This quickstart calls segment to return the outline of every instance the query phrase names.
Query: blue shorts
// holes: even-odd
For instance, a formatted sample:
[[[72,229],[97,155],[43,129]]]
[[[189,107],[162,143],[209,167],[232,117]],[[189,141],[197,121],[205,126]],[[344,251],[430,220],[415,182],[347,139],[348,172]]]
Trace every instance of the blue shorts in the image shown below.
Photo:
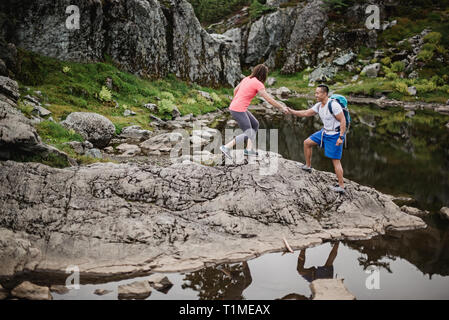
[[[325,156],[331,159],[336,159],[340,160],[342,156],[343,148],[343,142],[340,146],[336,146],[337,141],[340,135],[339,134],[331,135],[323,134],[323,129],[319,130],[321,131],[316,132],[308,138],[314,142],[317,143],[320,147],[324,147],[325,152]]]

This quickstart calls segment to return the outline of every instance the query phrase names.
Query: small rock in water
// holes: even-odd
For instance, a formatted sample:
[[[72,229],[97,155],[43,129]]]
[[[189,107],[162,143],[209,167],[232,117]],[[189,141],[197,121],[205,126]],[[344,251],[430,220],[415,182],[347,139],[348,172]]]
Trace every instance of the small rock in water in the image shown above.
[[[69,290],[66,286],[62,285],[53,285],[50,287],[50,291],[58,294],[63,295],[69,292]]]
[[[148,281],[153,288],[157,290],[162,292],[167,293],[169,289],[174,285],[172,283],[165,275],[161,274],[152,274],[148,279]]]
[[[410,197],[394,197],[393,195],[392,200],[396,205],[400,206],[400,207],[405,205],[406,206],[411,206],[416,205],[416,200]]]
[[[401,210],[406,213],[411,215],[421,217],[425,216],[429,214],[429,211],[423,211],[417,208],[413,207],[405,206],[405,205],[401,207]]]
[[[6,299],[9,295],[8,291],[5,289],[0,285],[0,300],[2,300]]]
[[[144,299],[151,295],[151,289],[150,285],[148,281],[137,281],[130,284],[124,285],[120,285],[118,288],[118,298],[121,299]]]
[[[96,295],[102,296],[112,292],[112,290],[100,289],[96,289],[94,292],[95,296]]]
[[[449,208],[447,207],[442,207],[440,210],[440,215],[444,218],[448,220],[449,220]]]
[[[51,296],[49,288],[47,287],[38,286],[30,282],[26,281],[25,281],[18,286],[12,290],[11,294],[15,297],[24,299],[33,300],[52,300],[52,296]]]

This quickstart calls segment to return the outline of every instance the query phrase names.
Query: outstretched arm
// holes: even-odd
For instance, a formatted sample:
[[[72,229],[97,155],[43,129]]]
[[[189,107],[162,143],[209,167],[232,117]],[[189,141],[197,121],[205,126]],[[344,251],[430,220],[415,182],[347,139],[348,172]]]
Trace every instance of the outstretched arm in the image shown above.
[[[308,117],[313,116],[317,114],[312,108],[307,110],[294,110],[290,108],[289,109],[289,113],[298,117]]]
[[[285,113],[288,113],[288,108],[286,107],[282,104],[273,99],[266,91],[267,90],[263,89],[259,91],[258,94],[262,97],[269,103],[275,107],[276,107]]]

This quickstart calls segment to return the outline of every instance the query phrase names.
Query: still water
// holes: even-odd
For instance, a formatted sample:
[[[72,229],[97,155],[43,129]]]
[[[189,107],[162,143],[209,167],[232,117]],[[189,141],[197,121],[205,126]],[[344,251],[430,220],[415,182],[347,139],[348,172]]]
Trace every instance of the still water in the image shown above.
[[[320,278],[335,278],[344,279],[345,286],[358,299],[449,299],[449,224],[435,217],[428,220],[429,229],[406,232],[398,232],[364,241],[329,243],[290,254],[273,253],[245,262],[230,264],[224,264],[190,273],[179,273],[165,274],[174,285],[165,293],[153,290],[147,300],[180,299],[204,299],[208,300],[237,299],[260,299],[264,300],[283,299],[307,300],[311,298],[310,281]],[[72,290],[64,295],[53,294],[55,299],[118,299],[118,286],[147,278],[146,277],[98,284],[82,284],[79,290]],[[99,297],[93,293],[98,288],[112,291],[108,294]]]

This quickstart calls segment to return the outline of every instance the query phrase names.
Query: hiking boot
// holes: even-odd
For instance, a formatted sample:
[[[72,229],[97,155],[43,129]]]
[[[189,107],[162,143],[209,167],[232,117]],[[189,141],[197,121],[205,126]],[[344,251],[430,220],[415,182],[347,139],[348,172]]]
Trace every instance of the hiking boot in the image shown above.
[[[333,191],[338,193],[343,194],[345,193],[345,189],[341,187],[338,185],[339,186],[334,186],[330,188]]]
[[[259,155],[258,152],[251,150],[244,149],[244,155],[249,156],[257,156]]]
[[[302,165],[304,166],[301,166],[301,169],[309,173],[313,172],[312,171],[312,168],[306,165]]]
[[[223,145],[221,146],[220,147],[220,151],[227,157],[233,161],[234,160],[231,155],[230,150],[230,149]]]

